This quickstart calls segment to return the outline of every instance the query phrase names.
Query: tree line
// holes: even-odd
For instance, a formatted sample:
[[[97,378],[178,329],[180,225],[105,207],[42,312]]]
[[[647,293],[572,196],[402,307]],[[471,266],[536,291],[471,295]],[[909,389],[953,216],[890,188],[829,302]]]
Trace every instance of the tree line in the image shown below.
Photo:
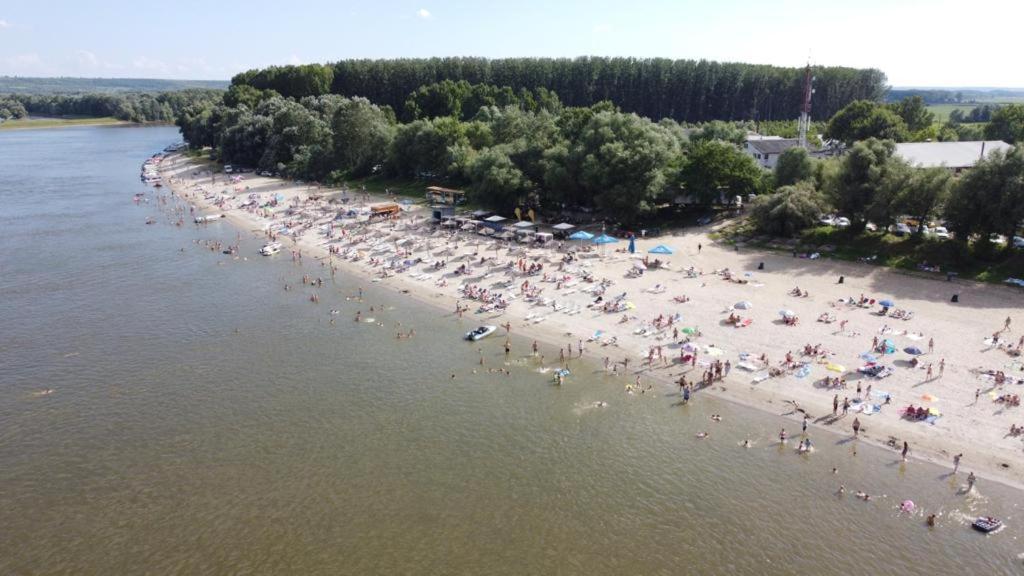
[[[850,219],[853,231],[863,230],[869,222],[882,229],[908,216],[923,226],[933,219],[942,219],[958,241],[966,244],[969,239],[977,237],[988,239],[992,233],[1013,237],[1024,223],[1024,148],[1019,146],[1006,153],[995,151],[958,179],[946,168],[915,168],[896,155],[894,141],[870,138],[856,143],[841,157],[822,160],[813,159],[802,149],[794,148],[782,153],[774,172],[776,192],[759,197],[752,207],[752,218],[762,232],[790,237],[803,230],[817,225],[821,215],[834,211]]]
[[[28,115],[110,117],[133,122],[173,122],[186,107],[198,104],[212,104],[222,99],[223,90],[190,89],[156,94],[137,93],[44,94],[14,94],[0,95],[0,119],[24,117]]]
[[[493,59],[462,57],[448,58],[375,60],[343,60],[333,64],[272,67],[240,73],[232,79],[232,84],[272,90],[286,97],[320,96],[330,93],[351,97],[360,96],[404,114],[408,96],[422,87],[449,81],[477,85],[506,86],[516,93],[544,88],[556,94],[568,107],[585,107],[609,100],[624,111],[655,119],[667,118],[692,123],[714,120],[752,120],[765,121],[793,119],[799,115],[804,77],[803,68],[688,60],[587,57],[571,59],[535,58]],[[818,120],[827,119],[848,103],[858,99],[880,101],[886,94],[885,76],[880,70],[817,66],[813,68],[815,93],[812,114]]]
[[[1024,142],[1024,104],[1004,104],[996,107],[984,106],[971,111],[971,115],[986,118],[987,125],[980,126],[961,121],[963,115],[951,115],[950,120],[941,126],[935,123],[934,113],[928,111],[923,99],[917,95],[897,102],[886,103],[864,100],[854,101],[840,110],[829,120],[824,133],[826,139],[848,146],[856,142],[872,138],[899,142],[912,141],[974,141],[984,139],[1005,141],[1011,143]]]

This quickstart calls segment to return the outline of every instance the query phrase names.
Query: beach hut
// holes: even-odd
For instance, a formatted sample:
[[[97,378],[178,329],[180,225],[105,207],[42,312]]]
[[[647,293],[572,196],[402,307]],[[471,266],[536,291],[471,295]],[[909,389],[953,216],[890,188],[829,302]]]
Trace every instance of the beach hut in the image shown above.
[[[425,196],[428,201],[434,204],[440,204],[454,206],[465,202],[465,192],[460,190],[451,189],[435,186],[427,186]]]

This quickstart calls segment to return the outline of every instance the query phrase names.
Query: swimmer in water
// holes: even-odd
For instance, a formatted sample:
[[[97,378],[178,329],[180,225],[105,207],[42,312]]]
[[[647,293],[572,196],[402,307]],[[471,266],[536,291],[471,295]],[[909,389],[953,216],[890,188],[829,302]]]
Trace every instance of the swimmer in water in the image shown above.
[[[870,499],[870,495],[865,492],[861,491],[856,492],[856,497],[865,501],[869,501]]]
[[[936,522],[936,514],[930,514],[927,518],[926,522],[929,527],[934,527]]]
[[[841,484],[837,492],[837,495],[841,496],[845,494],[845,485],[843,485]]]
[[[742,445],[742,447],[746,448],[750,448],[751,446],[750,440],[749,439],[745,439]]]
[[[722,417],[721,416],[717,414],[713,414],[711,417],[711,420],[716,422],[720,422],[722,421]]]
[[[697,434],[696,433],[696,437],[699,439],[703,439],[708,437],[709,433],[705,431],[704,431]]]
[[[788,435],[785,429],[786,428],[782,428],[779,435],[780,442],[784,442],[788,439]]]

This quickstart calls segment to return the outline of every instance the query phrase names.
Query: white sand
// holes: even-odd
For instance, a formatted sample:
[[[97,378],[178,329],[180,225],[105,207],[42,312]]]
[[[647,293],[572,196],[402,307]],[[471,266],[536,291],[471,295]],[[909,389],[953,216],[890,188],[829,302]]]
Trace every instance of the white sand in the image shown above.
[[[393,252],[372,253],[377,248],[393,250],[397,239],[412,237],[420,248],[407,258],[423,257],[424,263],[379,281],[451,313],[458,299],[471,307],[465,316],[492,324],[512,323],[512,332],[558,345],[587,339],[600,329],[604,339],[617,337],[617,345],[586,344],[586,355],[599,361],[607,355],[615,362],[630,357],[630,379],[634,371],[667,387],[690,368],[674,365],[650,369],[644,364],[649,347],[660,345],[673,361],[680,353],[669,330],[649,336],[633,333],[659,315],[682,314],[676,327],[698,327],[704,335],[693,342],[702,348],[711,343],[725,351],[715,359],[732,362],[732,374],[701,394],[710,393],[792,418],[789,431],[798,431],[800,414],[793,413],[792,400],[813,416],[811,422],[849,435],[854,417],[860,417],[863,440],[884,444],[893,438],[911,443],[911,455],[950,466],[953,453],[964,453],[961,476],[970,471],[1017,486],[1024,485],[1024,436],[1009,437],[1010,424],[1024,425],[1024,409],[993,402],[994,394],[1024,392],[1024,386],[1009,384],[1000,387],[976,374],[976,369],[1004,370],[1009,378],[1024,378],[1021,360],[984,344],[1009,316],[1014,316],[1012,330],[1001,335],[1015,344],[1024,332],[1024,293],[1012,288],[915,276],[871,266],[823,259],[813,260],[715,245],[703,229],[670,237],[637,240],[638,257],[657,244],[666,244],[676,251],[667,258],[673,270],[650,270],[638,279],[624,276],[635,260],[614,250],[626,248],[626,241],[608,247],[605,257],[584,260],[595,279],[611,279],[606,298],[625,292],[635,308],[628,311],[629,322],[619,323],[623,313],[607,314],[587,308],[593,297],[580,291],[595,284],[580,281],[560,291],[537,276],[506,275],[505,270],[488,270],[520,257],[500,247],[497,261],[485,266],[474,265],[470,278],[452,276],[457,265],[474,262],[470,254],[479,249],[480,256],[496,256],[492,240],[464,231],[450,256],[437,256],[447,246],[445,237],[430,237],[429,211],[415,206],[392,231],[390,223],[377,223],[356,233],[373,232],[358,245],[335,234],[335,246],[367,256],[355,263],[339,256],[330,259],[340,270],[379,279],[381,267],[368,265],[368,257],[395,258]],[[180,156],[171,156],[161,167],[176,194],[186,196],[204,213],[224,212],[237,226],[261,235],[268,224],[288,220],[284,211],[293,198],[305,199],[317,190],[251,174],[231,187],[220,174],[212,185],[210,175]],[[896,370],[886,379],[859,378],[861,385],[892,394],[892,403],[874,415],[851,413],[832,422],[832,396],[856,398],[856,372],[875,335],[895,341],[897,352],[880,360]],[[524,279],[543,287],[543,295],[566,307],[560,313],[516,298],[503,314],[475,313],[480,304],[462,299],[456,289],[466,281],[507,295],[516,293]],[[788,374],[754,383],[754,377],[765,373],[738,369],[739,353],[766,354],[772,365],[778,365],[790,350],[797,360],[810,361],[810,374],[803,378]],[[800,356],[804,344],[820,345],[830,353],[827,360],[847,368],[849,381],[846,390],[825,390],[815,384],[826,376],[837,376],[816,359]],[[285,248],[280,257],[300,248],[305,259],[327,256],[328,239],[313,227],[299,234],[297,240],[282,237]],[[898,308],[914,312],[910,321],[878,316],[879,307],[861,308],[835,303],[842,297],[863,295],[871,299],[893,299]],[[262,202],[279,193],[286,198],[269,219],[237,207],[257,192]],[[935,352],[921,356],[922,366],[933,363],[935,378],[925,383],[925,370],[907,367],[904,347],[917,346],[927,352],[929,338],[935,338]],[[943,414],[933,424],[902,419],[898,411],[909,404],[930,406]],[[562,255],[551,249],[531,248],[528,256],[545,264],[545,272],[555,275]],[[736,312],[754,322],[739,329],[724,324],[728,308],[740,301],[749,301],[753,308]],[[232,188],[224,210],[212,206],[210,194]],[[728,267],[748,284],[729,282],[711,271]],[[795,312],[801,320],[796,327],[779,322],[782,308]],[[702,353],[688,381],[699,380],[707,355]],[[432,270],[428,264],[443,257],[449,262],[444,270]],[[705,274],[692,279],[681,271],[691,265]],[[787,294],[796,285],[810,294],[801,299]],[[837,317],[829,324],[815,321],[825,311]],[[513,281],[509,288],[490,288],[503,279]],[[939,359],[945,359],[945,374],[938,379]],[[658,283],[667,287],[662,294],[649,292]],[[334,212],[326,213],[316,223],[329,223]],[[684,294],[692,300],[681,304],[672,299]],[[424,224],[418,231],[405,229],[412,222]],[[390,240],[373,249],[369,244],[391,236]],[[951,294],[960,293],[960,304],[950,304]],[[843,334],[838,331],[841,320],[849,321]],[[419,274],[431,274],[430,279],[414,280]],[[879,334],[886,324],[895,332]],[[975,389],[983,391],[975,404]],[[906,334],[923,333],[917,340]],[[447,287],[436,285],[444,277]]]

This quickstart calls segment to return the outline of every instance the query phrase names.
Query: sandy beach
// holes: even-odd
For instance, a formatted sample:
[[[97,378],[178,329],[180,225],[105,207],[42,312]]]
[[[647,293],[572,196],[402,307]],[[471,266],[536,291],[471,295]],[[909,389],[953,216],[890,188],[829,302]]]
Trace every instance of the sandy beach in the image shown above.
[[[557,366],[560,346],[569,345],[575,358],[582,341],[585,356],[602,366],[606,357],[627,380],[673,392],[681,375],[697,384],[712,362],[730,363],[724,377],[694,395],[712,394],[787,417],[786,428],[795,439],[805,413],[810,427],[824,427],[853,438],[853,420],[861,422],[859,440],[819,446],[819,450],[855,450],[858,441],[891,446],[896,460],[905,441],[912,456],[952,467],[952,455],[962,453],[961,482],[969,472],[1019,487],[1024,485],[1024,435],[1010,435],[1011,426],[1024,426],[1024,411],[1000,398],[1024,393],[1024,361],[1013,354],[1024,332],[1024,294],[1012,288],[916,276],[855,263],[796,257],[716,245],[702,229],[637,241],[635,256],[625,252],[626,240],[565,259],[581,242],[554,243],[543,249],[496,241],[471,232],[436,228],[425,205],[408,205],[399,220],[367,223],[364,216],[335,222],[339,210],[360,212],[383,199],[356,194],[344,204],[326,202],[342,193],[248,174],[234,183],[181,155],[169,155],[160,166],[167,187],[196,206],[195,216],[221,214],[240,229],[265,239],[276,229],[283,259],[300,250],[303,258],[391,287],[451,315],[458,302],[470,308],[463,314],[484,324],[510,324],[513,333],[542,341],[547,365]],[[892,370],[890,375],[877,379],[856,370],[873,361]],[[666,265],[638,273],[637,261],[646,255]],[[908,405],[926,408],[927,418],[910,419],[901,414]],[[673,255],[647,255],[659,243],[673,248]],[[541,264],[543,270],[529,275],[520,267]],[[893,301],[886,316],[880,314],[884,300]],[[845,389],[825,380],[845,378]],[[839,410],[833,416],[833,402],[838,394]],[[260,207],[278,197],[276,207]],[[491,338],[504,339],[504,327]],[[904,352],[919,347],[921,355]]]

